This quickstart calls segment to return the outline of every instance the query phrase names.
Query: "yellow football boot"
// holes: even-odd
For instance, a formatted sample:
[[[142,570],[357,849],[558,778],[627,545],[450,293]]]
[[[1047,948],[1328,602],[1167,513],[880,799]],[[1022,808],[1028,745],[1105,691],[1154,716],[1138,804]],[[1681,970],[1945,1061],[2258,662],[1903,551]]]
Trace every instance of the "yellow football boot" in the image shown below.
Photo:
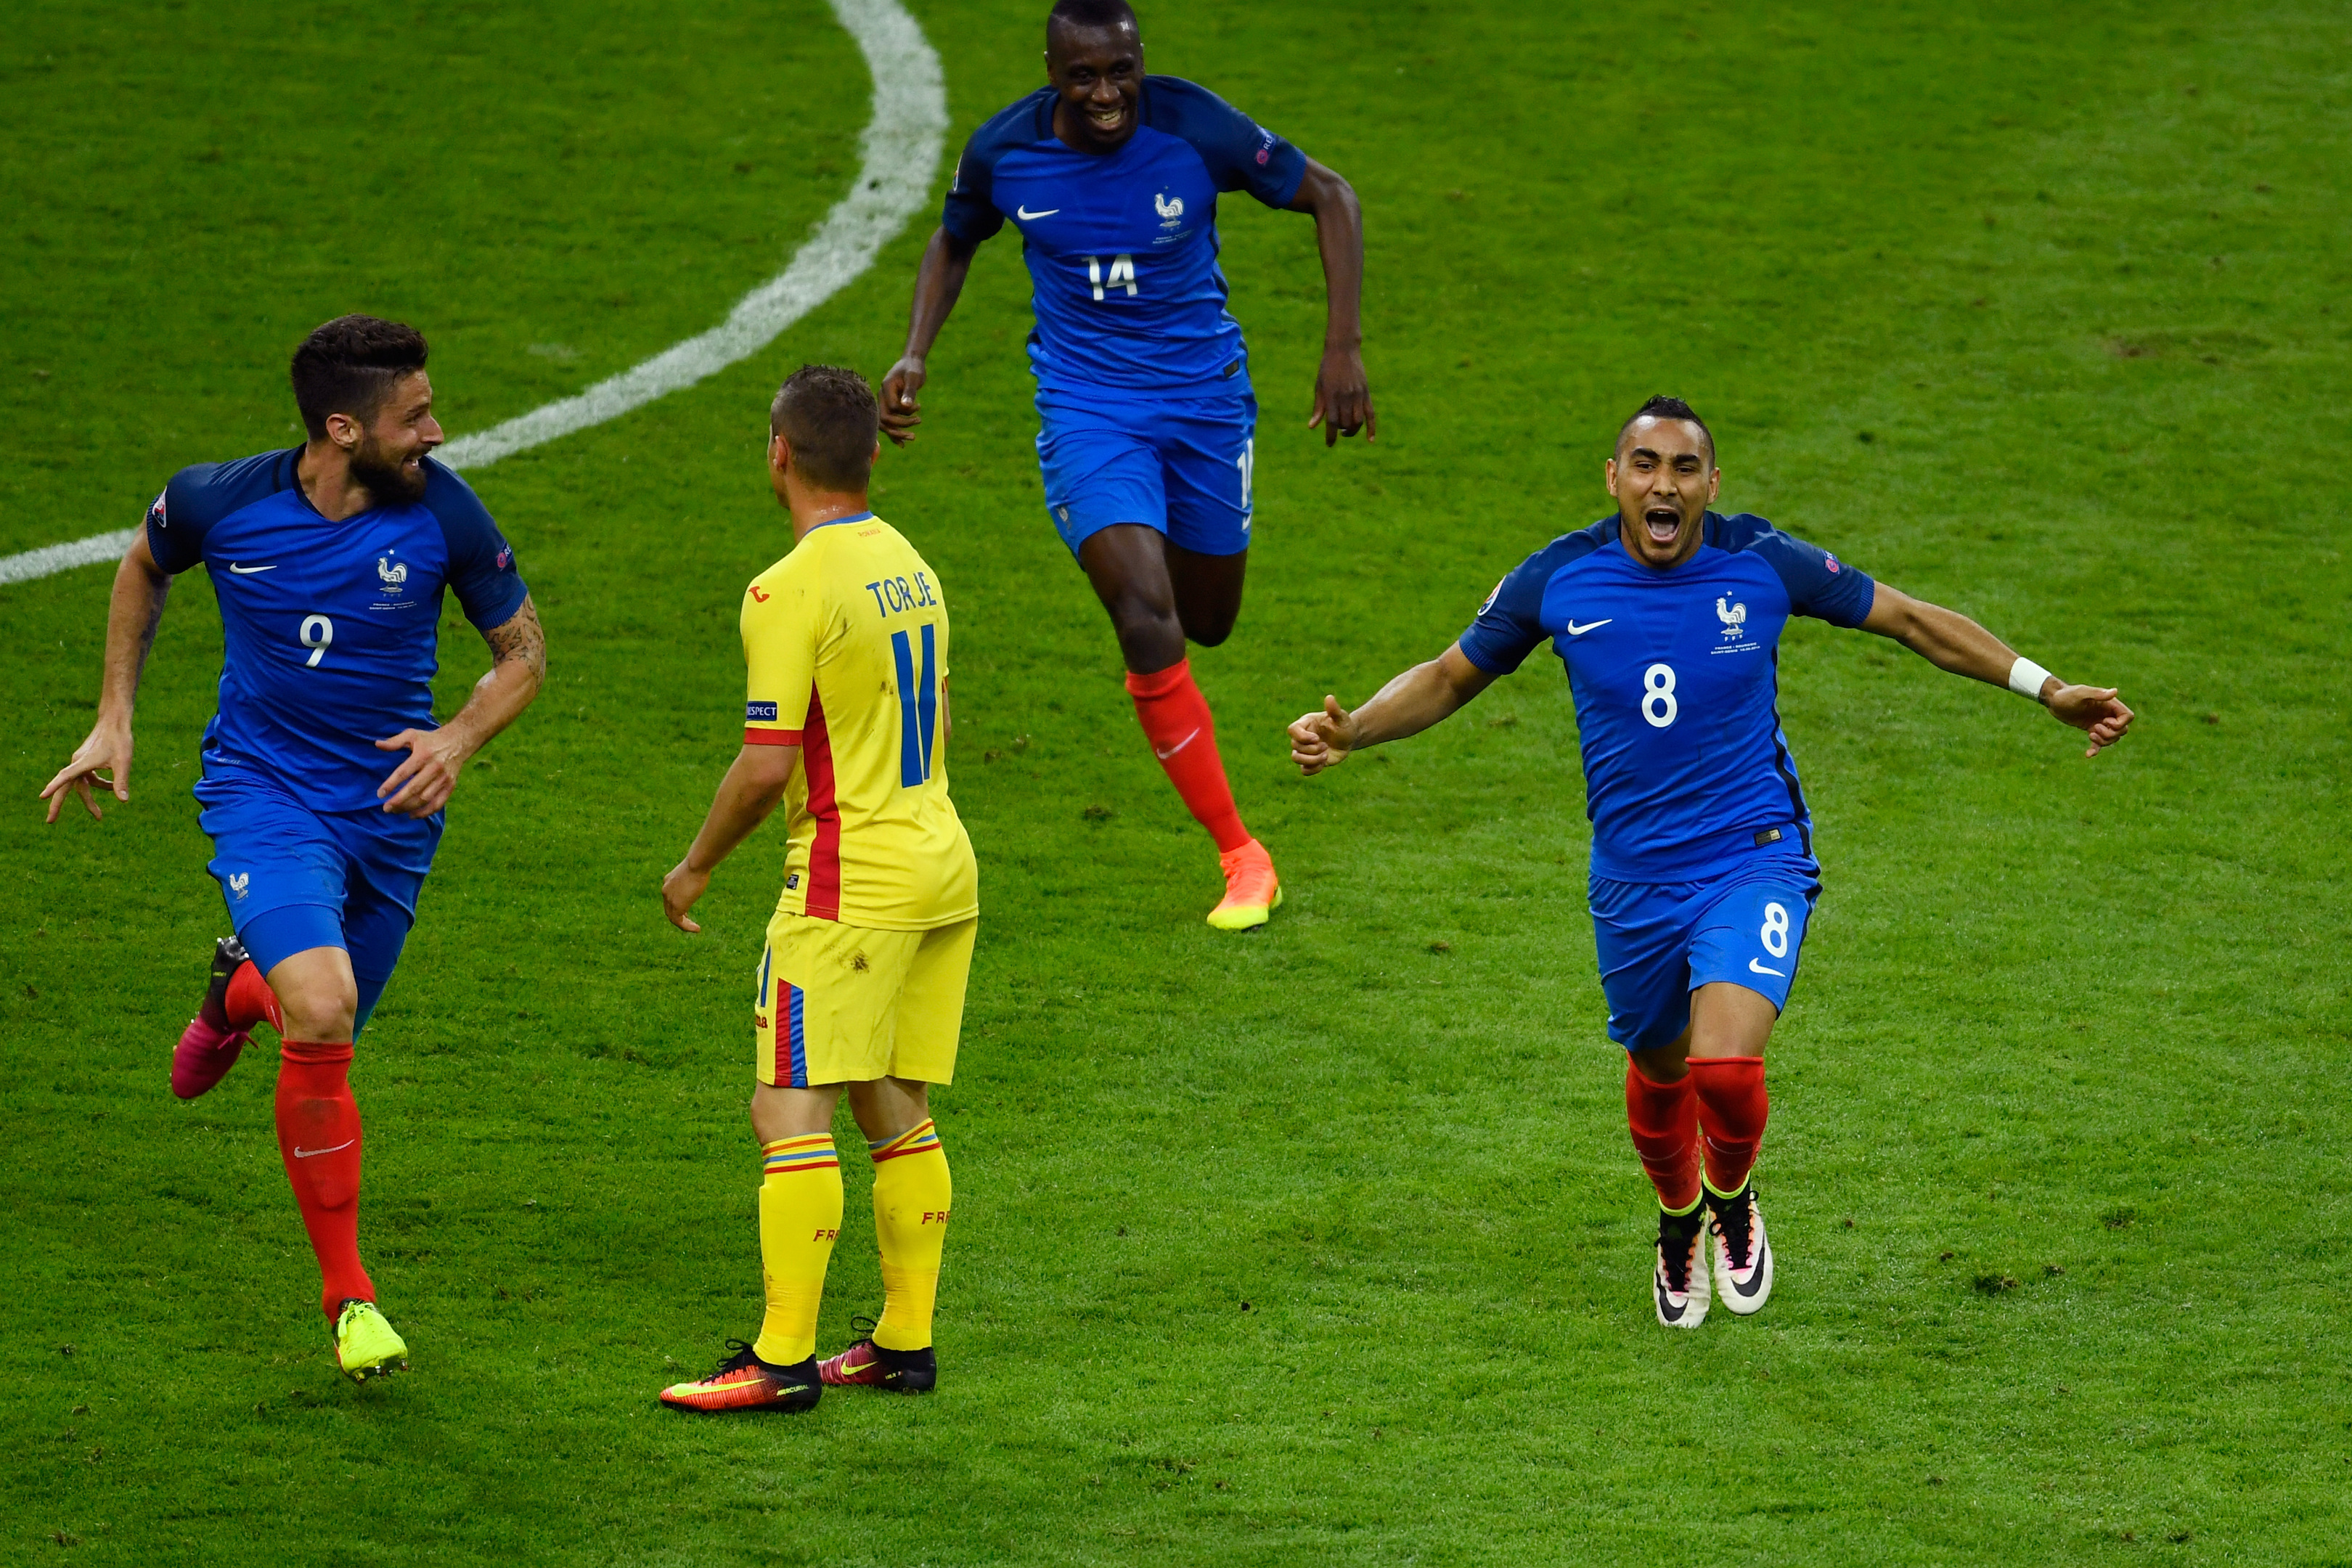
[[[1207,924],[1223,931],[1249,931],[1266,924],[1272,910],[1282,903],[1282,891],[1269,855],[1262,843],[1254,837],[1243,846],[1219,857],[1228,887],[1223,900],[1207,916]]]
[[[344,1301],[336,1323],[336,1353],[341,1372],[355,1382],[407,1369],[407,1346],[373,1303],[354,1299]]]

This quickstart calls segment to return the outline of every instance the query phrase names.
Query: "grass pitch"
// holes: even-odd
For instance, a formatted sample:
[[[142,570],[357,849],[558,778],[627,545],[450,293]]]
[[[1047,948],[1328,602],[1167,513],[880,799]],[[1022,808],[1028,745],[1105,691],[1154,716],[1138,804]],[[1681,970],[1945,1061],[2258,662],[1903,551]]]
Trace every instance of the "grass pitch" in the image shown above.
[[[1254,593],[1233,643],[1198,658],[1245,816],[1276,849],[1290,900],[1260,937],[1207,932],[1214,860],[1144,753],[1103,622],[1039,512],[1014,246],[992,243],[934,359],[923,440],[885,458],[877,502],[940,567],[958,618],[956,793],[982,858],[986,910],[960,1082],[937,1102],[959,1189],[933,1398],[832,1397],[807,1421],[690,1422],[651,1397],[757,1321],[744,989],[775,877],[767,837],[721,873],[698,942],[662,923],[656,892],[734,745],[736,595],[790,540],[758,467],[766,392],[803,359],[887,367],[926,222],[753,363],[477,477],[536,589],[551,645],[548,690],[463,784],[410,954],[360,1049],[369,1262],[416,1371],[357,1391],[331,1373],[307,1249],[271,1144],[266,1054],[194,1106],[169,1100],[163,1062],[223,921],[187,793],[220,640],[202,574],[182,579],[149,675],[131,805],[45,831],[29,799],[90,721],[107,573],[0,588],[11,689],[0,1164],[0,1542],[26,1562],[846,1563],[2344,1561],[2352,1468],[2347,1293],[2344,538],[2329,489],[2352,442],[2344,18],[2318,5],[1695,7],[1647,16],[1518,5],[1272,11],[1218,1],[1148,14],[1153,68],[1204,80],[1349,176],[1367,201],[1377,447],[1327,454],[1303,425],[1322,313],[1310,225],[1229,202],[1225,251],[1263,400]],[[0,151],[0,551],[129,525],[171,468],[292,440],[282,366],[302,330],[348,308],[417,321],[452,429],[481,429],[698,332],[777,268],[855,171],[866,78],[823,7],[590,5],[292,19],[263,8],[32,3],[0,64],[13,132]],[[1623,411],[1658,389],[1689,395],[1719,431],[1730,507],[1758,510],[1903,588],[1964,608],[2068,677],[2119,682],[2142,727],[2094,764],[2030,709],[1860,635],[1801,626],[1785,647],[1784,711],[1819,820],[1828,889],[1772,1059],[1776,1107],[1761,1180],[1783,1274],[1762,1318],[1669,1335],[1645,1303],[1647,1193],[1627,1146],[1581,900],[1584,829],[1565,684],[1542,658],[1444,730],[1306,784],[1287,775],[1280,724],[1440,649],[1534,542],[1600,514],[1599,462]],[[918,6],[948,67],[955,138],[1035,80],[1038,6]],[[822,1337],[879,1300],[857,1159]],[[481,665],[452,616],[446,703]]]

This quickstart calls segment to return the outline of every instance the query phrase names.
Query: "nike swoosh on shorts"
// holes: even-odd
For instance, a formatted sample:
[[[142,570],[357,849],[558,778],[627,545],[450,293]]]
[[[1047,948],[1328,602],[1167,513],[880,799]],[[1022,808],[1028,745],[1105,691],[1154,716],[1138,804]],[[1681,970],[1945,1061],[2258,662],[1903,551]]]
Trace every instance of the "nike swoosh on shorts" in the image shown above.
[[[1571,637],[1583,635],[1602,626],[1611,624],[1614,617],[1610,617],[1579,626],[1572,619],[1567,623],[1566,630]]]
[[[236,574],[254,574],[276,569],[275,564],[247,567],[231,563],[230,571]]]
[[[1057,214],[1061,209],[1047,209],[1034,213],[1027,211],[1024,205],[1016,207],[1016,218],[1026,221]]]
[[[1750,972],[1760,974],[1767,974],[1786,978],[1785,972],[1762,966],[1757,960],[1751,958],[1748,967]]]

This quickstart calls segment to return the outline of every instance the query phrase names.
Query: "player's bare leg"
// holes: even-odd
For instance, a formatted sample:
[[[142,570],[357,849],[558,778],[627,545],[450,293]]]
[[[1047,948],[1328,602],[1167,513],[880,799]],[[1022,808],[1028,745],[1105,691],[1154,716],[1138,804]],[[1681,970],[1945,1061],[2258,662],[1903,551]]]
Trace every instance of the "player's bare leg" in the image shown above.
[[[1764,1050],[1779,1013],[1769,999],[1739,984],[1713,982],[1692,993],[1690,1023],[1681,1037],[1666,1047],[1632,1054],[1635,1071],[1656,1086],[1692,1081],[1705,1144],[1704,1211],[1706,1235],[1712,1245],[1716,1293],[1736,1315],[1751,1315],[1769,1299],[1775,1265],[1753,1186],[1752,1173],[1769,1110],[1764,1081]],[[1662,1238],[1669,1229],[1683,1233],[1662,1218]]]
[[[1079,548],[1079,562],[1113,623],[1129,672],[1127,683],[1147,739],[1187,806],[1217,843],[1227,894],[1208,919],[1217,929],[1248,930],[1264,924],[1282,898],[1268,852],[1242,825],[1216,745],[1213,716],[1190,671],[1186,640],[1214,647],[1229,636],[1239,611],[1246,571],[1246,551],[1224,556],[1205,555],[1169,544],[1156,529],[1140,524],[1114,524],[1091,534]]]
[[[1248,558],[1246,550],[1224,555],[1203,554],[1172,543],[1163,543],[1167,573],[1173,590],[1176,610],[1188,641],[1209,648],[1220,646],[1229,637],[1241,610]]]
[[[1164,669],[1184,659],[1186,642],[1218,647],[1230,636],[1243,601],[1248,552],[1209,556],[1169,542],[1156,529],[1139,523],[1111,525],[1087,537],[1079,552],[1079,562],[1112,621],[1129,670],[1143,675]]]

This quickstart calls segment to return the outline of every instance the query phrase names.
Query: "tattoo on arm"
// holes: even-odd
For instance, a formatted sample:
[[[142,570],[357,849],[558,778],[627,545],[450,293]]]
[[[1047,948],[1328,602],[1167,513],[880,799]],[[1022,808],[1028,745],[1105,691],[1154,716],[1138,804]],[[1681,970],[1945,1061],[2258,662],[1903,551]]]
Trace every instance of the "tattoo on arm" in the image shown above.
[[[134,675],[142,671],[152,651],[167,604],[172,583],[170,577],[164,577],[157,586],[150,601],[140,637],[136,661],[133,668]]]
[[[533,603],[527,597],[518,613],[507,622],[482,633],[492,653],[494,666],[514,660],[521,660],[536,680],[543,679],[545,671],[545,651],[543,633]]]

